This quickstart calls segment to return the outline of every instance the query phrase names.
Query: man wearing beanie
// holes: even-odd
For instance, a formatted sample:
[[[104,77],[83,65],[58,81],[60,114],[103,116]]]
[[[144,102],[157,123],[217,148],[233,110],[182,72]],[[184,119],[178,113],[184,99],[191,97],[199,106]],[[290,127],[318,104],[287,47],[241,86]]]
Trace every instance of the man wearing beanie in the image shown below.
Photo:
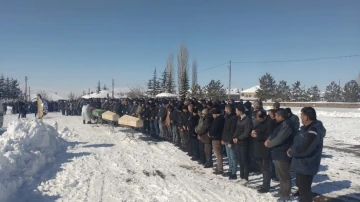
[[[244,106],[239,104],[236,108],[236,114],[238,117],[237,124],[234,136],[233,137],[233,142],[238,145],[237,146],[237,154],[240,166],[240,178],[246,181],[244,182],[247,183],[249,174],[250,159],[249,156],[249,141],[250,135],[252,131],[252,120],[246,115],[246,111]]]
[[[221,141],[222,133],[224,126],[225,120],[222,115],[221,117],[221,112],[219,108],[215,108],[210,111],[210,113],[214,119],[211,126],[209,131],[209,135],[212,140],[212,144],[215,156],[216,156],[217,163],[217,167],[215,170],[214,174],[218,175],[222,175],[223,173],[223,167],[222,150],[222,146]]]

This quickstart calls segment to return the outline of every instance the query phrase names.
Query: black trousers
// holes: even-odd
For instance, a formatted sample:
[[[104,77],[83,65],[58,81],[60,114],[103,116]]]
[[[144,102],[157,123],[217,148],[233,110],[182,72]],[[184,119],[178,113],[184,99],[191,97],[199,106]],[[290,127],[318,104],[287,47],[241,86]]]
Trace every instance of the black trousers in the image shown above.
[[[202,163],[206,163],[206,158],[204,148],[205,150],[205,144],[201,141],[199,141],[199,156],[200,160]]]
[[[247,145],[241,146],[243,145],[237,145],[237,153],[240,166],[240,178],[248,180],[249,174],[250,161],[249,152],[249,146]]]
[[[197,158],[201,157],[200,156],[199,151],[199,140],[197,138],[191,137],[190,141],[191,143],[192,155]]]
[[[313,197],[311,187],[313,180],[314,176],[312,175],[306,175],[298,173],[296,173],[296,182],[299,192],[300,202],[312,202]]]
[[[271,175],[271,160],[269,159],[260,159],[256,162],[260,165],[262,171],[263,177],[263,181],[262,188],[266,190],[268,190],[270,189]]]

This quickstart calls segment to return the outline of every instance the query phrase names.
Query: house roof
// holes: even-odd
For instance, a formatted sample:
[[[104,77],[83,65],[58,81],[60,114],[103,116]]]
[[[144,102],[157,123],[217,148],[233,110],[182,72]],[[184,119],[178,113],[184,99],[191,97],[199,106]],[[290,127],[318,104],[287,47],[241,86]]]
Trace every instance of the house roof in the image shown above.
[[[259,88],[260,90],[260,86],[258,85],[253,87],[252,87],[248,89],[241,91],[241,93],[255,93]]]

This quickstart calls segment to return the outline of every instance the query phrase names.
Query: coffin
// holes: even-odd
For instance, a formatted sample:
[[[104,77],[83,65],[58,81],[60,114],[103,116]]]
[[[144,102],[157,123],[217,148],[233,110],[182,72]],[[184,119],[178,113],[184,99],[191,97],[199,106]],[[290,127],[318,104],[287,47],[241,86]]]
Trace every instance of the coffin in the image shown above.
[[[107,111],[102,114],[102,119],[109,121],[118,122],[119,117],[116,113],[109,111]]]
[[[102,117],[102,114],[106,111],[104,110],[99,109],[95,109],[93,110],[92,111],[92,115],[96,117]]]
[[[143,121],[141,119],[134,117],[126,115],[123,116],[118,119],[118,124],[121,125],[127,126],[134,127],[138,128],[143,126]]]

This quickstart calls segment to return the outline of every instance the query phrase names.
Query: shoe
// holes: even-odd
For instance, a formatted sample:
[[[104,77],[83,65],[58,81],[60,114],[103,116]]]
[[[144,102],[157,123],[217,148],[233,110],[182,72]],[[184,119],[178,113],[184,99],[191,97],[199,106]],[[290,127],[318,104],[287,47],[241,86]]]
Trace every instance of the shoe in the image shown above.
[[[213,174],[218,175],[222,175],[223,173],[223,171],[214,171]]]
[[[263,194],[263,193],[267,193],[270,191],[266,189],[265,189],[261,187],[261,188],[257,190],[259,194],[260,193]]]
[[[227,177],[231,175],[231,173],[229,172],[224,172],[223,175],[225,177]]]
[[[272,178],[272,181],[275,182],[279,182],[279,178]]]
[[[205,163],[204,168],[213,168],[213,162],[211,161],[209,161]]]
[[[83,124],[85,124],[85,120],[83,120]]]
[[[237,175],[236,174],[232,174],[229,176],[229,180],[236,180],[237,179]]]
[[[292,196],[297,197],[299,196],[299,191],[295,192]]]
[[[197,161],[200,160],[196,157],[194,156],[190,159],[193,161]]]

